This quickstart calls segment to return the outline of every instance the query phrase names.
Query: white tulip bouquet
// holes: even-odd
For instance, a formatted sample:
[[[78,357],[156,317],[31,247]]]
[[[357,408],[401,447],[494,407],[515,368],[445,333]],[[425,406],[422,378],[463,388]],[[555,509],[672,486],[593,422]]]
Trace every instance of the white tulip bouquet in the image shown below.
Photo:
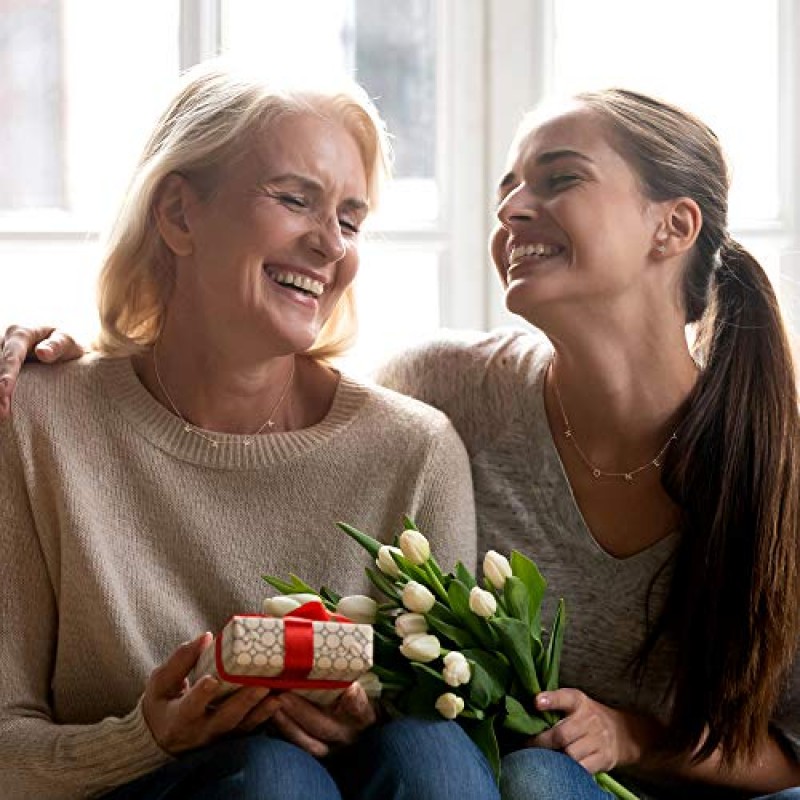
[[[391,715],[437,716],[457,721],[484,753],[499,779],[501,746],[512,749],[558,722],[558,714],[534,709],[532,700],[539,692],[558,688],[559,668],[566,618],[565,604],[561,599],[549,630],[543,627],[540,608],[547,584],[533,561],[514,550],[509,559],[492,550],[484,556],[484,586],[459,562],[452,573],[444,574],[431,552],[429,542],[408,517],[394,545],[386,545],[345,523],[336,525],[360,545],[374,558],[377,569],[367,568],[365,573],[386,601],[379,604],[365,595],[342,597],[326,587],[317,591],[293,574],[288,581],[268,575],[263,579],[285,596],[266,601],[278,613],[311,598],[320,599],[330,609],[361,623],[374,625],[374,673],[381,681],[383,703]],[[634,795],[605,772],[593,776],[601,787],[616,797],[637,800]]]

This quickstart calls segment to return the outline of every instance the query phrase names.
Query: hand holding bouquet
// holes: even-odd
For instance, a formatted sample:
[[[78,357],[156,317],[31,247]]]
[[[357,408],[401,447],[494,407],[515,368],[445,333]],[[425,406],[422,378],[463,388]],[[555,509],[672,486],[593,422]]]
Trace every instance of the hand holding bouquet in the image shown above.
[[[430,717],[436,715],[459,722],[487,758],[498,778],[500,771],[500,737],[518,744],[554,725],[560,719],[555,713],[535,710],[532,700],[539,692],[558,688],[559,667],[566,619],[565,605],[562,599],[549,629],[542,626],[541,605],[547,584],[533,561],[514,550],[509,559],[491,550],[484,556],[484,586],[459,562],[452,573],[444,574],[431,552],[428,541],[409,518],[394,545],[386,545],[345,523],[338,523],[339,528],[363,547],[375,561],[375,568],[366,568],[367,576],[386,601],[380,604],[365,596],[342,597],[326,587],[316,591],[295,575],[286,580],[267,575],[264,580],[286,596],[273,599],[276,606],[290,604],[296,596],[317,595],[328,608],[359,622],[371,622],[374,630],[374,673],[381,681],[383,702],[391,714]],[[616,796],[629,799],[635,796],[604,772],[593,776],[599,785]]]

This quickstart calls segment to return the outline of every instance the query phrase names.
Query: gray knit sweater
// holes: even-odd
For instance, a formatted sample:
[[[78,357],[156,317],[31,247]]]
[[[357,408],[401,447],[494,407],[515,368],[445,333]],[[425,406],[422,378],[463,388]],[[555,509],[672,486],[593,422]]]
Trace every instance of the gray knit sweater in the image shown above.
[[[499,331],[491,334],[454,332],[392,360],[381,369],[378,378],[384,385],[418,398],[444,411],[451,419],[470,453],[478,519],[479,554],[490,548],[506,554],[516,548],[536,561],[549,585],[543,618],[550,620],[558,597],[566,598],[568,621],[561,670],[561,685],[579,688],[605,704],[646,712],[663,719],[669,708],[668,688],[673,652],[663,644],[657,649],[639,687],[627,667],[643,642],[649,618],[654,619],[662,608],[670,575],[670,557],[679,541],[675,533],[632,557],[621,559],[609,555],[594,540],[575,501],[551,435],[543,401],[543,375],[553,350],[544,335],[519,331]],[[800,669],[795,669],[775,717],[776,726],[800,752]],[[656,791],[656,797],[672,797],[670,791]],[[684,789],[673,796],[689,797]]]
[[[183,431],[182,423],[155,401],[138,380],[128,359],[86,359],[63,367],[27,368],[19,383],[13,420],[0,428],[0,757],[0,795],[7,800],[87,797],[136,778],[169,760],[152,739],[138,705],[147,676],[182,642],[220,626],[231,613],[258,611],[267,588],[260,575],[298,573],[313,585],[328,585],[344,593],[365,592],[368,555],[333,526],[342,519],[386,541],[401,530],[403,514],[413,515],[448,569],[457,558],[475,566],[475,521],[468,459],[461,442],[444,415],[414,400],[342,377],[331,410],[319,424],[304,430],[260,436],[250,448],[240,442],[215,448]]]

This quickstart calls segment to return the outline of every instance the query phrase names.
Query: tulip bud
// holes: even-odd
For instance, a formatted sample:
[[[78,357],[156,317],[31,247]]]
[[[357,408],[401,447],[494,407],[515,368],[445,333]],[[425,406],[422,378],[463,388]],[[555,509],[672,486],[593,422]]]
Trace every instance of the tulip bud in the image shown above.
[[[369,671],[358,677],[357,681],[362,687],[369,698],[376,698],[380,697],[382,689],[382,685],[380,680],[374,672]]]
[[[512,575],[512,570],[509,562],[507,558],[494,550],[489,550],[485,555],[483,563],[483,573],[495,589],[502,590],[505,583],[506,579]]]
[[[471,678],[471,671],[470,666],[465,656],[460,652],[456,651],[452,651],[443,658],[444,664],[443,677],[445,681],[449,686],[456,687],[463,684],[468,684]]]
[[[376,560],[376,564],[382,573],[390,577],[395,578],[399,577],[400,571],[398,566],[391,553],[402,554],[401,548],[385,545],[380,547]]]
[[[497,607],[496,597],[491,593],[476,586],[471,589],[469,599],[469,607],[476,615],[484,618],[488,618],[495,614]]]
[[[430,558],[430,546],[426,537],[418,531],[414,530],[406,530],[400,535],[399,540],[400,548],[404,556],[413,564],[419,566],[423,565]]]
[[[439,696],[435,703],[436,710],[445,718],[451,720],[455,719],[464,709],[464,700],[453,693],[448,692]]]
[[[401,639],[413,634],[426,633],[428,629],[427,621],[423,615],[419,613],[405,613],[400,615],[396,618],[394,626],[397,634]]]
[[[290,596],[278,596],[265,598],[262,605],[262,613],[275,617],[282,617],[299,607],[302,604]]]
[[[310,602],[322,602],[319,596],[315,594],[309,593],[292,593],[285,596],[292,598],[297,601],[301,605]]]
[[[347,617],[356,623],[367,624],[374,624],[377,614],[377,605],[376,601],[369,597],[364,595],[353,595],[340,598],[337,606],[337,612]]]
[[[422,614],[429,612],[432,609],[435,602],[435,597],[425,586],[415,581],[409,581],[403,589],[401,595],[403,605],[410,611]]]
[[[432,661],[440,655],[441,647],[440,643],[437,637],[433,635],[423,634],[415,634],[403,640],[399,648],[402,654],[410,660],[425,663]]]

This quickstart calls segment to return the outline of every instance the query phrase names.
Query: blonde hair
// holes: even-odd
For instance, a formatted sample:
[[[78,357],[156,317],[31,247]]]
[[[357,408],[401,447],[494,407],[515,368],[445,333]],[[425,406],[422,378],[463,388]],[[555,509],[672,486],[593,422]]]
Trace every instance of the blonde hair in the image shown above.
[[[288,114],[313,114],[340,124],[355,140],[364,164],[370,208],[376,207],[381,187],[390,170],[390,149],[385,125],[363,89],[351,81],[339,82],[330,88],[276,87],[217,62],[208,62],[187,72],[175,97],[156,124],[138,164],[109,237],[98,283],[98,303],[101,328],[95,348],[109,356],[128,356],[150,348],[160,334],[174,281],[173,255],[160,236],[153,209],[163,180],[173,172],[192,176],[194,184],[210,194],[220,171],[240,158],[251,140]],[[345,291],[307,354],[322,361],[344,353],[355,338],[356,322],[353,286]]]

